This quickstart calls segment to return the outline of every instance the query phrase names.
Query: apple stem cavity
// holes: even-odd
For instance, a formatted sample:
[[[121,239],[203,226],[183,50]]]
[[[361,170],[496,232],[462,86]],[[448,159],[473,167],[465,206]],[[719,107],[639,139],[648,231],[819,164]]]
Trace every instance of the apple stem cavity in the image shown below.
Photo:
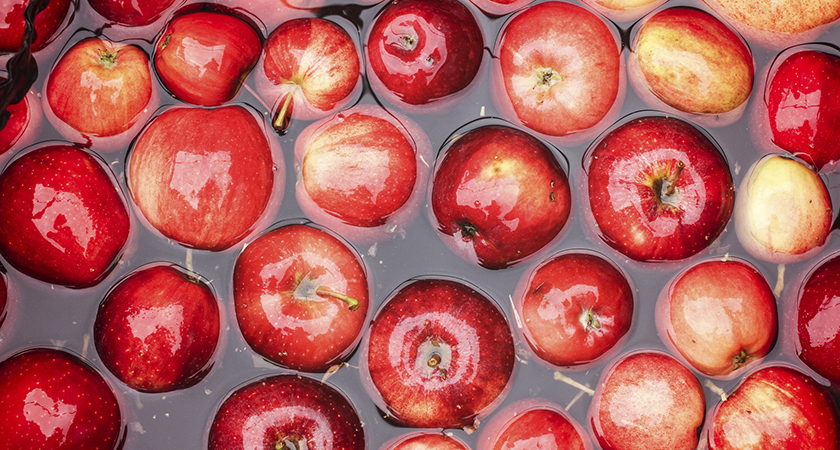
[[[413,50],[416,46],[418,40],[416,36],[410,35],[402,35],[398,40],[402,47],[407,51]]]
[[[285,133],[289,126],[291,117],[293,102],[293,94],[290,92],[285,95],[281,106],[277,113],[273,122],[273,128],[281,134],[285,134]]]
[[[344,302],[348,305],[350,311],[356,311],[359,306],[359,301],[352,297],[336,292],[325,286],[318,286],[315,291],[316,294],[323,297],[330,297],[335,298]]]
[[[677,161],[676,164],[670,167],[667,174],[658,176],[656,180],[650,185],[656,194],[660,205],[665,205],[673,207],[678,207],[679,203],[676,197],[677,191],[676,187],[681,174],[686,165],[681,161]]]
[[[585,311],[581,318],[581,322],[584,326],[586,330],[596,330],[601,328],[600,322],[597,320],[597,316],[594,313],[593,308],[589,308],[589,309]]]
[[[306,442],[299,437],[295,436],[288,436],[286,437],[282,437],[275,445],[275,450],[306,450],[307,448]]]

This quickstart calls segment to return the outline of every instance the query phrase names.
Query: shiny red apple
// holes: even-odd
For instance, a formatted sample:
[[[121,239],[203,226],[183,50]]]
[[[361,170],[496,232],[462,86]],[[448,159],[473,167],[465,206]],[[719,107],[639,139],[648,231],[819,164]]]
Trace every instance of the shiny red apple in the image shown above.
[[[840,256],[834,254],[820,262],[809,272],[801,287],[797,291],[792,325],[795,331],[793,336],[794,348],[799,359],[807,366],[826,379],[834,386],[840,386],[840,366],[837,362],[840,358]]]
[[[503,16],[525,7],[526,6],[533,2],[533,0],[470,0],[472,3],[486,14],[492,16]]]
[[[148,0],[132,2],[121,0],[87,0],[91,8],[99,14],[114,24],[132,27],[138,27],[148,25],[159,19],[163,14],[171,9],[179,0]]]
[[[457,437],[448,435],[443,432],[437,431],[433,432],[429,431],[416,431],[399,436],[390,440],[381,447],[380,450],[471,450],[469,446]]]
[[[34,28],[36,36],[31,48],[34,52],[44,49],[68,23],[75,10],[74,0],[48,0],[44,10],[37,14],[34,23]],[[33,1],[29,0],[4,0],[0,5],[0,39],[0,54],[17,52],[21,47],[23,42],[25,22],[24,17],[24,10]]]
[[[548,449],[591,450],[593,445],[585,429],[559,405],[544,399],[524,399],[508,405],[494,416],[482,430],[476,450]]]
[[[40,101],[35,91],[30,89],[21,101],[8,106],[9,118],[5,126],[0,131],[0,161],[4,161],[19,150],[35,142],[39,134],[43,120],[43,114]],[[6,81],[5,77],[0,77],[0,82]]]

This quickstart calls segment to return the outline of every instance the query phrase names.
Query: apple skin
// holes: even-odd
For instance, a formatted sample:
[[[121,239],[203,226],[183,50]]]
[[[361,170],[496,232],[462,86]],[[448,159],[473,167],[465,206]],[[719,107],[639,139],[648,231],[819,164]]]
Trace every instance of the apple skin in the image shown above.
[[[362,85],[361,53],[356,43],[347,31],[332,21],[319,18],[301,18],[285,22],[275,29],[266,40],[263,53],[255,71],[255,87],[261,98],[272,105],[275,129],[285,130],[288,121],[293,119],[312,120],[322,118],[346,106],[361,91]]]
[[[82,146],[105,152],[122,152],[146,124],[160,104],[159,94],[148,56],[140,47],[91,36],[78,42],[63,54],[50,71],[45,82],[42,99],[44,113],[51,124],[68,140]]]
[[[43,113],[40,101],[35,91],[30,89],[20,102],[10,105],[7,109],[10,115],[6,126],[0,130],[0,162],[4,161],[19,150],[35,142],[43,121]],[[6,78],[0,77],[0,82],[5,82]]]
[[[525,399],[506,406],[494,416],[482,431],[477,444],[477,450],[532,449],[532,448],[547,449],[592,450],[592,443],[585,429],[560,406],[546,399]]]
[[[504,125],[487,125],[470,130],[450,141],[444,148],[436,161],[429,192],[429,219],[441,238],[452,251],[466,261],[490,269],[502,269],[518,263],[535,254],[560,237],[571,213],[571,192],[567,176],[556,155],[544,144],[526,132]]]
[[[424,130],[409,118],[376,105],[357,105],[314,123],[304,129],[295,141],[295,164],[298,181],[296,185],[296,196],[299,206],[308,218],[331,229],[355,244],[370,244],[386,240],[402,234],[419,213],[425,197],[432,159],[431,144]]]
[[[734,220],[737,238],[746,251],[755,258],[778,264],[794,263],[807,260],[823,249],[828,242],[831,233],[833,211],[828,189],[818,173],[798,160],[771,153],[756,161],[744,175],[736,197]]]
[[[182,0],[145,0],[141,2],[130,2],[123,0],[87,0],[91,8],[108,20],[115,24],[131,27],[139,27],[151,24],[160,18],[166,12],[170,10],[175,4]]]
[[[121,256],[129,238],[131,225],[126,203],[110,169],[92,153],[74,146],[59,144],[44,144],[16,156],[0,175],[0,227],[5,230],[0,239],[0,252],[13,267],[31,277],[49,283],[78,288],[90,287],[100,282],[111,270]]]
[[[838,433],[840,422],[836,403],[827,389],[794,366],[781,363],[761,365],[744,377],[734,391],[724,400],[716,405],[707,416],[703,434],[707,441],[709,450],[766,450],[783,448],[787,450],[835,450],[840,448]]]
[[[626,274],[616,265],[600,254],[582,249],[570,249],[550,256],[523,274],[514,292],[513,305],[525,325],[516,330],[540,360],[555,368],[583,370],[591,367],[614,355],[626,340],[633,322],[634,306],[634,291]]]
[[[120,405],[114,391],[98,372],[76,356],[65,351],[51,348],[32,348],[20,352],[0,362],[0,406],[4,419],[0,425],[0,447],[10,449],[73,449],[106,450],[121,448],[125,440],[124,428]]]
[[[490,90],[495,104],[504,119],[551,137],[562,145],[576,145],[591,139],[617,118],[626,92],[626,79],[621,45],[617,31],[603,19],[589,10],[571,3],[556,1],[551,1],[533,5],[515,14],[505,25],[496,44],[492,66]]]
[[[646,17],[634,38],[627,64],[628,76],[635,90],[648,106],[691,119],[704,126],[711,127],[720,127],[732,124],[741,117],[746,108],[752,89],[755,72],[755,64],[752,54],[744,41],[719,20],[704,11],[686,7],[675,7],[658,11]]]
[[[50,0],[45,9],[38,14],[34,22],[36,36],[31,48],[34,52],[42,50],[52,41],[69,22],[75,10],[74,0]],[[0,6],[0,23],[4,24],[3,31],[0,35],[0,54],[16,52],[22,47],[25,23],[24,18],[24,10],[29,4],[31,0],[5,0]]]
[[[587,219],[595,219],[590,225],[604,242],[629,258],[643,262],[684,260],[704,250],[722,233],[731,216],[735,199],[733,182],[726,160],[713,142],[691,124],[678,119],[659,116],[633,118],[612,129],[593,144],[584,156],[584,169],[588,187],[582,190],[588,195]]]
[[[527,6],[535,0],[470,0],[475,6],[489,16],[494,17],[504,16]]]
[[[372,308],[372,287],[364,264],[359,254],[339,237],[312,225],[292,223],[281,226],[262,235],[249,244],[237,258],[233,276],[233,296],[236,318],[244,339],[255,352],[285,368],[309,372],[325,372],[332,366],[346,359],[356,348],[362,337],[367,318]]]
[[[314,450],[366,450],[364,427],[355,408],[342,393],[327,383],[294,374],[283,374],[259,379],[237,389],[223,401],[212,420],[208,438],[208,450],[249,450],[267,448],[288,448]]]
[[[702,375],[719,379],[733,379],[761,361],[773,347],[777,335],[778,319],[775,296],[765,277],[748,261],[736,258],[721,259],[707,259],[694,264],[677,274],[663,290],[658,298],[655,309],[655,317],[658,333],[670,351]]]
[[[672,356],[657,350],[638,350],[624,355],[604,369],[588,411],[588,419],[593,433],[602,450],[692,450],[697,447],[699,430],[703,423],[705,411],[705,395],[700,383],[691,371]]]
[[[623,23],[636,21],[667,2],[667,0],[581,0],[583,4],[588,6],[598,12],[615,22]]]
[[[471,450],[469,446],[457,437],[446,434],[439,431],[433,432],[429,432],[417,431],[393,438],[383,445],[379,450]]]
[[[374,93],[404,110],[414,113],[430,113],[439,111],[451,106],[477,77],[483,59],[484,41],[481,28],[472,12],[463,4],[456,0],[393,0],[382,9],[369,29],[365,49],[368,79]]]
[[[505,397],[513,380],[515,367],[514,346],[511,329],[503,312],[492,300],[459,280],[440,278],[423,278],[411,280],[399,287],[380,307],[367,331],[360,360],[362,380],[371,399],[393,421],[402,426],[416,428],[469,428],[494,410]]]
[[[285,180],[285,167],[276,139],[269,135],[264,121],[248,108],[238,105],[230,105],[212,109],[184,106],[171,107],[157,115],[137,139],[128,157],[127,166],[128,186],[135,204],[153,229],[185,246],[202,250],[221,251],[229,248],[258,232],[269,223],[281,203]]]
[[[218,106],[235,98],[244,80],[258,62],[262,48],[261,36],[249,23],[233,15],[219,12],[198,11],[181,15],[172,19],[158,38],[153,59],[155,69],[164,86],[178,99],[198,106]]]

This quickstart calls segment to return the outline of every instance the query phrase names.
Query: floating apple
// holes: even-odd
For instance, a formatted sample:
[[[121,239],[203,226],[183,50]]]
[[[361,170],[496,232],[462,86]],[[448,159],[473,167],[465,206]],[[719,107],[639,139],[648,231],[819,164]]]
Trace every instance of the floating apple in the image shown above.
[[[75,9],[73,0],[48,0],[43,10],[35,16],[34,27],[36,36],[31,48],[34,52],[45,48],[67,24]],[[3,25],[0,35],[0,54],[17,52],[23,44],[25,22],[24,17],[25,8],[33,1],[30,0],[5,0],[0,6],[0,21]]]
[[[361,338],[371,306],[371,288],[363,262],[355,250],[339,238],[321,229],[303,224],[287,224],[263,234],[247,246],[237,259],[233,277],[233,298],[237,321],[244,338],[251,348],[264,357],[284,367],[309,372],[325,372],[332,366],[346,359],[356,348]]]
[[[135,2],[127,2],[123,0],[87,0],[90,6],[99,14],[113,23],[133,27],[137,27],[147,25],[153,23],[172,7],[180,0],[147,0]]]
[[[473,4],[485,13],[491,16],[502,16],[513,12],[524,7],[533,2],[533,0],[470,0]]]
[[[10,302],[9,288],[6,275],[5,268],[0,265],[0,328],[4,324],[8,315],[9,311],[7,306]]]
[[[798,358],[818,374],[829,380],[831,384],[840,386],[840,367],[837,363],[840,358],[840,289],[840,257],[836,254],[818,263],[808,274],[806,279],[797,294],[795,316],[795,330],[794,345]]]
[[[282,199],[285,177],[284,163],[279,154],[279,144],[269,136],[263,120],[252,111],[240,105],[230,105],[212,109],[189,107],[172,107],[159,114],[139,136],[128,157],[127,178],[133,200],[150,225],[164,236],[189,247],[219,252],[237,244],[271,220]]]
[[[714,143],[695,127],[679,119],[657,116],[649,116],[630,120],[614,128],[593,144],[584,157],[584,170],[588,179],[587,190],[591,215],[600,238],[613,248],[636,261],[668,261],[685,259],[707,248],[722,233],[730,218],[735,201],[733,181],[726,161]]]
[[[35,91],[30,89],[22,100],[9,106],[7,110],[10,115],[7,123],[0,131],[0,161],[6,159],[17,151],[33,143],[36,139],[40,130],[43,119],[43,114],[40,101]],[[0,82],[6,81],[5,77],[0,77]]]
[[[462,259],[489,269],[501,269],[515,264],[536,253],[558,237],[566,224],[571,212],[571,192],[566,174],[557,157],[547,146],[529,134],[511,127],[500,125],[488,125],[472,129],[450,141],[436,161],[429,197],[429,216],[440,237]]]
[[[592,443],[583,427],[560,406],[545,399],[525,399],[509,405],[495,415],[480,435],[477,450],[530,449],[549,449],[592,450]]]
[[[398,437],[391,440],[382,446],[380,450],[470,450],[469,446],[461,440],[456,437],[440,432],[423,432],[419,431],[409,433]]]
[[[375,404],[400,425],[419,428],[453,428],[474,426],[477,420],[489,414],[503,399],[509,388],[515,366],[513,336],[503,311],[489,298],[459,281],[447,279],[424,278],[410,281],[398,288],[380,308],[369,327],[361,359],[363,382]]]
[[[616,22],[629,22],[637,20],[668,1],[666,0],[582,0],[583,3],[612,20]]]

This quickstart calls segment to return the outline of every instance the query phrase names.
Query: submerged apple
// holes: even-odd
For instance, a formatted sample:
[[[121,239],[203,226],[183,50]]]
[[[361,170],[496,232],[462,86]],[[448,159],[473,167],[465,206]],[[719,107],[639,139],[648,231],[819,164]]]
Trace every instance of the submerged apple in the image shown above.
[[[793,315],[795,328],[794,347],[797,355],[802,362],[821,376],[826,378],[834,386],[840,386],[840,367],[837,363],[840,359],[840,256],[836,254],[820,262],[808,274],[797,294],[795,311]]]
[[[550,401],[542,399],[525,399],[509,405],[495,415],[482,430],[478,443],[477,450],[549,449],[590,450],[594,447],[585,429],[560,406]]]
[[[0,161],[4,161],[17,151],[35,142],[41,127],[43,116],[40,100],[34,90],[30,89],[21,101],[8,106],[9,119],[4,127],[0,131]],[[6,78],[0,76],[0,83],[5,82]]]
[[[34,23],[34,29],[36,33],[35,39],[31,47],[33,51],[43,50],[56,36],[68,22],[68,16],[72,16],[75,9],[74,0],[48,0],[45,9],[36,15]],[[23,44],[25,22],[24,17],[24,10],[32,2],[28,0],[5,0],[0,5],[0,21],[3,25],[0,35],[0,54],[17,52]]]
[[[439,431],[435,432],[426,432],[418,431],[399,436],[390,440],[381,447],[381,450],[471,450],[469,446],[457,437],[451,436]]]

